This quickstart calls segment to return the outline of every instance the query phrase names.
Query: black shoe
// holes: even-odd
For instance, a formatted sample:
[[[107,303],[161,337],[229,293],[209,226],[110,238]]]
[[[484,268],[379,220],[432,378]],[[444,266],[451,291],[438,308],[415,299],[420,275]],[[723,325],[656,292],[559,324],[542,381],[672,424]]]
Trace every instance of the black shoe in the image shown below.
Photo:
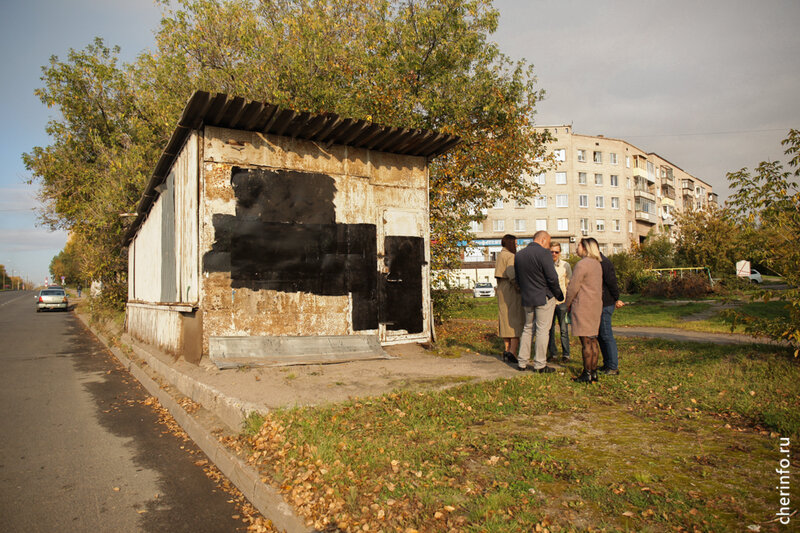
[[[600,373],[604,374],[605,375],[619,375],[619,370],[617,369],[610,369],[602,368],[604,369],[600,369]]]
[[[552,373],[556,372],[555,368],[547,366],[543,367],[543,368],[536,370],[536,372],[541,373]]]
[[[561,361],[565,363],[569,362],[571,360],[569,356],[562,356]]]
[[[595,370],[591,372],[590,373],[590,374],[592,382],[597,382],[598,380],[598,372],[599,371]]]
[[[528,367],[524,367],[514,366],[515,369],[520,372],[524,372],[528,370]]]
[[[591,374],[587,371],[585,370],[578,376],[571,379],[576,382],[587,383],[591,383],[592,381]]]
[[[511,352],[506,351],[502,353],[502,358],[504,362],[517,363],[517,357]]]

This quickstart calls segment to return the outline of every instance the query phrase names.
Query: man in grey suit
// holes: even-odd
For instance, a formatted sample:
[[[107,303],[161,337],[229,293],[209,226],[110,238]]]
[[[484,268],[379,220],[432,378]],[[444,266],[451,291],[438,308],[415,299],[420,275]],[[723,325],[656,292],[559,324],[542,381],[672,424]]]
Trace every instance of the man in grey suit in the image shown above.
[[[555,372],[554,368],[547,366],[547,352],[550,330],[557,301],[564,299],[550,251],[551,236],[545,231],[537,231],[533,237],[533,242],[516,254],[514,263],[516,278],[521,290],[522,303],[525,314],[525,320],[518,357],[518,370],[526,370],[531,357],[531,343],[535,328],[535,352],[532,370],[542,373]]]

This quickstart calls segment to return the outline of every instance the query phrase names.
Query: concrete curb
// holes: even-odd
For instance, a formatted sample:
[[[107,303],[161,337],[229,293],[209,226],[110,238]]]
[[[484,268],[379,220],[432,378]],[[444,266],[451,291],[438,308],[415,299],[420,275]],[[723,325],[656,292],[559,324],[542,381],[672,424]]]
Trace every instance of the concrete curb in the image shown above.
[[[94,334],[135,378],[169,411],[176,421],[219,469],[245,496],[256,509],[278,529],[290,533],[312,533],[314,530],[307,527],[302,519],[298,517],[276,489],[262,482],[259,473],[252,467],[232,453],[211,434],[208,430],[181,407],[173,397],[148,375],[146,371],[128,358],[118,348],[112,347],[105,337],[90,326],[86,318],[80,314],[75,313],[88,330]],[[198,391],[202,395],[213,399],[214,389],[203,385],[182,374],[169,369],[175,378],[184,382],[182,386]],[[147,356],[142,358],[159,374],[166,380],[171,382],[168,375],[161,374],[159,368],[169,368],[162,362],[146,352],[143,348],[134,346],[134,352]],[[226,406],[222,409],[230,411],[241,408],[226,397],[215,404]]]

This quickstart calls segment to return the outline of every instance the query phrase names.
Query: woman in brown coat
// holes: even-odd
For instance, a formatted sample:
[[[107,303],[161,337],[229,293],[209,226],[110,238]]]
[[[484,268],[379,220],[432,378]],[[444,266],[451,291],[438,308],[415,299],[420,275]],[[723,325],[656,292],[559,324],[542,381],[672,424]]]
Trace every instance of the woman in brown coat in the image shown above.
[[[503,360],[516,361],[516,356],[519,346],[519,340],[524,324],[524,314],[521,301],[521,296],[515,280],[514,257],[516,250],[516,236],[506,234],[501,241],[503,248],[497,258],[495,273],[497,284],[497,293],[499,313],[499,333],[504,342]]]
[[[581,375],[573,379],[579,382],[588,382],[597,381],[597,365],[599,354],[599,346],[597,338],[602,314],[602,276],[601,257],[597,241],[592,238],[583,238],[578,245],[576,252],[582,259],[575,265],[570,283],[568,287],[565,302],[570,313],[573,330],[573,334],[579,337],[582,347],[582,353],[584,369]]]

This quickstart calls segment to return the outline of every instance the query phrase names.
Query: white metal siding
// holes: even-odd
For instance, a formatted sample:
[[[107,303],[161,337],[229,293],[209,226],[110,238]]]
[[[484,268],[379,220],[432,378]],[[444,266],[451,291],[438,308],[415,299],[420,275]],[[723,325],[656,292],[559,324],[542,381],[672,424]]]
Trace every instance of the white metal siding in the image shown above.
[[[179,294],[176,301],[187,303],[198,303],[198,271],[199,267],[198,246],[198,137],[197,133],[193,133],[189,138],[173,167],[175,182],[174,198],[175,206],[175,232],[177,260],[177,286]]]
[[[161,221],[162,199],[158,198],[155,203],[133,242],[134,280],[135,286],[134,293],[136,301],[159,302],[161,294]]]
[[[138,304],[129,304],[127,308],[127,325],[128,331],[134,338],[157,346],[166,352],[176,354],[180,350],[181,334],[181,314],[167,307],[159,308]]]
[[[164,184],[163,190],[129,248],[129,300],[156,303],[198,303],[198,233],[197,229],[198,215],[198,136],[193,132],[177,158]]]

